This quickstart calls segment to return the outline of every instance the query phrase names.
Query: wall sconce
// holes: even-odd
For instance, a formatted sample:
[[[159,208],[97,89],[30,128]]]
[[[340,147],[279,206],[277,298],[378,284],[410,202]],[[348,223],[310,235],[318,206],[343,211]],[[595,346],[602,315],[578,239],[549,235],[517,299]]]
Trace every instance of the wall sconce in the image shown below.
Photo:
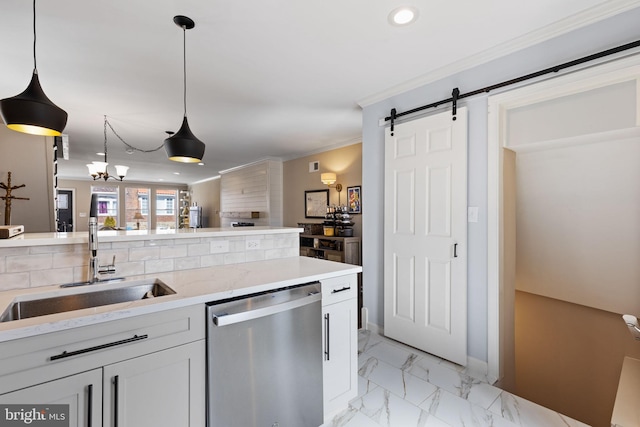
[[[335,183],[337,179],[337,177],[335,173],[322,173],[321,175],[321,179],[322,183],[329,186]]]
[[[335,173],[322,173],[321,176],[321,182],[331,188],[332,185],[335,184],[335,188],[338,193],[339,198],[339,202],[338,205],[340,205],[340,194],[342,189],[342,185],[338,183],[336,183],[337,179],[337,177]]]

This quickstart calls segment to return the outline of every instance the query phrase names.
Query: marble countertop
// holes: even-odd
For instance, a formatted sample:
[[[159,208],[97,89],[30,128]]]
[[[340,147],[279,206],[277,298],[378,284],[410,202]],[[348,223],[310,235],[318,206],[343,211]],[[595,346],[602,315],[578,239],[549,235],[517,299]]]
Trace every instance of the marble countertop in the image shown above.
[[[220,237],[287,233],[302,232],[303,228],[285,227],[252,226],[254,227],[203,228],[160,230],[103,230],[98,232],[98,237],[100,242],[151,240],[166,239],[176,239],[210,237]],[[26,233],[7,239],[0,239],[0,248],[32,246],[58,245],[88,243],[88,232],[72,232],[68,233],[56,232],[49,233]]]
[[[133,281],[158,279],[175,290],[176,294],[148,299],[122,303],[0,323],[0,342],[16,339],[119,319],[239,296],[350,274],[354,274],[362,271],[363,267],[305,257],[294,257],[274,260],[263,261],[129,277],[123,282],[97,284],[72,288],[62,288],[54,286],[15,290],[0,292],[0,314],[16,299],[26,300],[99,290],[126,285]]]

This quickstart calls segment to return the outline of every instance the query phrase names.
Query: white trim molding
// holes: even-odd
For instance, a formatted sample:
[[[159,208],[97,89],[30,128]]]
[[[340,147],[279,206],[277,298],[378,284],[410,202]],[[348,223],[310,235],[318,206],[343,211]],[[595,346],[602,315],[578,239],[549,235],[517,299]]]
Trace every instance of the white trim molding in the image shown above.
[[[505,299],[503,231],[503,149],[509,149],[513,151],[530,151],[536,147],[511,148],[506,138],[506,115],[509,110],[606,86],[635,79],[638,90],[636,128],[622,129],[581,137],[583,143],[600,140],[605,137],[618,136],[636,136],[640,130],[640,55],[633,55],[583,69],[572,73],[494,95],[488,97],[488,149],[487,242],[488,330],[488,375],[490,383],[503,377],[504,336],[506,311],[503,305]],[[575,144],[574,137],[561,140],[535,142],[535,145],[547,146],[552,142],[557,145]]]

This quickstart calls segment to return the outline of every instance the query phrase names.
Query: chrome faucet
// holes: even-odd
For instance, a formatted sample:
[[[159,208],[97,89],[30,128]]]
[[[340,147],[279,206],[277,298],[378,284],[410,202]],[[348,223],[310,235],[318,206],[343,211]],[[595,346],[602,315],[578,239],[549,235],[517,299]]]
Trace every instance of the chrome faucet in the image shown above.
[[[99,262],[97,254],[98,250],[98,236],[97,232],[98,230],[97,219],[95,216],[93,198],[96,195],[92,195],[92,204],[88,227],[89,231],[89,236],[88,240],[89,248],[89,272],[87,281],[91,283],[97,282],[99,279]]]
[[[89,266],[87,283],[95,283],[101,280],[100,279],[99,274],[112,274],[116,272],[115,267],[115,254],[113,257],[112,264],[100,266],[99,264],[98,251],[98,232],[97,209],[97,194],[92,194],[88,228],[89,232],[88,242],[89,246]],[[114,281],[118,279],[110,279]]]

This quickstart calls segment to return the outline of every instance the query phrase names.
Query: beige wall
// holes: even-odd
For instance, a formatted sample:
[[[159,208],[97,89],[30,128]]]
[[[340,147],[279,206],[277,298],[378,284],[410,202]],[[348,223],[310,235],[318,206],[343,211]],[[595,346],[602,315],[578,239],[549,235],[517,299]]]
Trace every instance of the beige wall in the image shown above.
[[[216,178],[191,185],[189,188],[192,194],[191,200],[202,207],[202,211],[204,227],[220,227],[220,219],[219,215],[220,209],[220,176],[216,177]]]
[[[112,180],[108,181],[92,181],[89,176],[86,180],[58,180],[58,188],[74,190],[74,231],[87,231],[91,196],[91,187],[95,185],[118,187],[120,190],[120,200],[124,202],[125,198],[124,191],[125,187],[142,187],[151,189],[151,229],[155,228],[155,189],[167,189],[186,190],[188,186],[165,183],[159,185],[155,184],[126,181],[121,182]],[[119,204],[120,210],[119,215],[120,219],[125,218],[125,207],[123,202]]]
[[[0,122],[0,182],[7,183],[8,172],[12,172],[12,186],[25,184],[25,188],[20,188],[12,191],[12,196],[29,198],[31,200],[12,200],[11,224],[24,225],[26,232],[45,232],[54,231],[53,186],[53,138],[30,135],[10,130]],[[5,201],[0,198],[0,225],[5,225]],[[0,189],[0,196],[6,196],[6,190]]]
[[[283,167],[284,187],[284,226],[290,226],[295,227],[300,222],[322,223],[322,219],[310,218],[305,218],[304,190],[320,190],[328,187],[320,182],[320,174],[326,172],[334,172],[337,176],[337,183],[342,184],[343,189],[340,195],[340,204],[346,204],[347,186],[362,186],[362,143],[352,145],[284,162]],[[361,215],[354,215],[354,236],[362,237],[362,224]],[[330,204],[338,204],[338,194],[335,188],[330,188]],[[309,173],[309,162],[319,161],[321,167],[318,172]],[[362,211],[366,212],[367,189],[362,187]]]
[[[620,315],[525,292],[516,292],[516,388],[514,392],[518,395],[595,427],[609,426],[622,363],[625,355],[640,359],[640,342],[634,340]]]

